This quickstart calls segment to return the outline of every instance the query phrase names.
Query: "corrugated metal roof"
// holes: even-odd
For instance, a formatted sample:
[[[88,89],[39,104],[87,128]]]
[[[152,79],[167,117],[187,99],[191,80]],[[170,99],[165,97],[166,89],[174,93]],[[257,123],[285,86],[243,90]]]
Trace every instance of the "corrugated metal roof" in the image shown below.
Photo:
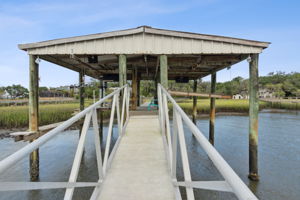
[[[95,78],[106,75],[114,75],[118,74],[118,54],[125,54],[127,58],[127,72],[129,78],[133,68],[137,67],[142,79],[152,79],[158,75],[158,56],[164,54],[168,55],[168,73],[169,79],[174,79],[179,76],[183,76],[191,78],[199,78],[233,65],[247,58],[251,54],[256,54],[261,53],[264,48],[267,48],[270,43],[220,36],[201,34],[159,29],[146,26],[137,27],[137,28],[82,36],[65,38],[34,43],[24,44],[19,45],[20,49],[27,51],[28,54],[37,55],[41,58],[48,61],[78,72],[83,70],[86,74]],[[95,62],[90,62],[91,57],[95,58]]]
[[[80,36],[65,38],[51,40],[33,43],[24,44],[20,44],[19,47],[20,49],[24,50],[41,47],[56,45],[69,43],[73,43],[100,39],[114,37],[118,37],[137,34],[142,33],[146,33],[165,36],[177,37],[193,39],[198,40],[203,40],[220,42],[237,44],[244,45],[259,47],[263,48],[267,48],[270,43],[268,42],[263,42],[236,38],[220,36],[203,34],[186,32],[169,30],[153,28],[148,26],[141,26],[136,28],[116,31],[102,33]]]

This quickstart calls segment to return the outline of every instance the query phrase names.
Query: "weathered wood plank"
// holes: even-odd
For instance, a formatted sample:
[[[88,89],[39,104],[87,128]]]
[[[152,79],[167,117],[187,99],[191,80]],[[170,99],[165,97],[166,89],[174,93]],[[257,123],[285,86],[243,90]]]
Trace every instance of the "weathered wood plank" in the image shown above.
[[[26,131],[16,132],[10,133],[10,136],[14,137],[16,142],[21,140],[28,141],[36,139],[41,136],[48,132],[49,131],[55,128],[64,122],[57,122],[59,123],[55,123],[47,125],[41,126],[39,127],[39,131]]]

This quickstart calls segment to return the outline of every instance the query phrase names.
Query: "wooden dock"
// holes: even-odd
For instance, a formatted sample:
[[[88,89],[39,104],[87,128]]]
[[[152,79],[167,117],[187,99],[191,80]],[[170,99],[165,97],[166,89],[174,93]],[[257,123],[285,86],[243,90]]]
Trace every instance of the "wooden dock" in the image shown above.
[[[121,141],[103,184],[101,194],[98,199],[100,200],[129,199],[149,199],[164,200],[175,199],[175,194],[171,180],[170,170],[169,170],[162,136],[159,129],[159,121],[157,115],[140,115],[136,116],[131,116],[124,135]]]

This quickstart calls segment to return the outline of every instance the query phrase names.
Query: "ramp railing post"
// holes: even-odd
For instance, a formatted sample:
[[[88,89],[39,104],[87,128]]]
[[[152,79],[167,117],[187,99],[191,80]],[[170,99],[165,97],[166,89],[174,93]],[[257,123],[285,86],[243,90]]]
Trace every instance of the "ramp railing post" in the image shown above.
[[[122,103],[122,107],[121,118],[121,122],[122,128],[124,124],[125,110],[126,97],[127,91],[127,87],[125,87],[123,93],[125,95],[122,95],[123,98]],[[121,131],[122,133],[122,130]]]
[[[99,180],[102,180],[104,178],[103,175],[102,157],[101,149],[101,145],[99,135],[99,130],[97,120],[97,112],[95,108],[92,115],[92,120],[94,132],[94,141],[96,153],[97,165]]]
[[[165,94],[162,94],[163,105],[162,105],[164,112],[164,118],[165,118],[163,126],[165,126],[165,128],[166,132],[165,132],[167,139],[168,146],[170,159],[170,166],[172,166],[172,146],[171,141],[170,128],[170,124],[168,110],[168,103],[167,98]]]
[[[110,146],[112,133],[114,117],[115,110],[117,97],[115,96],[117,95],[114,95],[112,103],[110,119],[109,124],[107,136],[106,143],[104,158],[103,165],[103,170],[105,176],[106,173],[107,163],[108,159]]]
[[[186,182],[190,182],[192,181],[188,157],[186,143],[185,139],[183,126],[182,121],[182,119],[179,113],[175,110],[175,118],[176,122],[175,122],[179,139],[179,143],[180,147],[181,157],[184,175],[184,178]],[[196,199],[194,197],[194,195],[193,188],[188,186],[186,188],[187,199],[190,200]],[[173,150],[175,151],[174,148]]]
[[[177,145],[178,141],[177,137],[178,137],[177,129],[176,116],[176,112],[174,108],[173,111],[173,129],[172,146],[172,166],[171,164],[172,177],[173,181],[175,179],[176,181],[176,175],[177,159]]]
[[[126,107],[127,105],[126,109],[127,113],[126,111],[126,117],[127,115],[126,120],[129,119],[129,115],[130,103],[130,89],[128,89],[127,92],[127,102]]]
[[[69,182],[76,182],[77,179],[80,166],[80,164],[82,157],[84,146],[85,141],[88,129],[90,124],[92,113],[94,111],[90,111],[86,116],[84,122],[82,130],[79,141],[76,152],[72,167],[69,179],[68,183]],[[72,199],[74,188],[67,188],[66,191],[64,198],[64,200],[67,200]]]
[[[119,92],[116,96],[116,108],[117,116],[118,130],[118,135],[120,136],[122,132],[121,133],[122,129],[121,127],[122,127],[120,119],[120,102],[119,98],[120,94]]]
[[[158,95],[158,103],[159,113],[159,117],[161,132],[163,133],[165,132],[164,119],[164,113],[163,115],[164,111],[163,108],[164,107],[162,103],[162,98],[161,87],[162,86],[158,85],[158,91],[157,89]]]

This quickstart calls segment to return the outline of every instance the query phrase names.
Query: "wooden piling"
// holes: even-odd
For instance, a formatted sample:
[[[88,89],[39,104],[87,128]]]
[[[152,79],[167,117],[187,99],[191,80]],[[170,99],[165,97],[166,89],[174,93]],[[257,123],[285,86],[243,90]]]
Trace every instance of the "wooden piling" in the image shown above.
[[[259,180],[258,169],[258,151],[257,153],[258,145],[258,113],[259,109],[258,94],[258,61],[259,55],[257,54],[252,54],[251,56],[251,60],[249,64],[249,173],[248,177],[252,180],[257,181]]]
[[[197,98],[195,95],[193,98],[193,106],[192,119],[194,124],[196,124],[197,112]],[[193,92],[196,93],[197,91],[197,79],[194,80],[193,88]]]
[[[79,73],[79,97],[80,107],[80,111],[84,110],[84,91],[85,93],[84,88],[84,74],[81,70]]]
[[[85,102],[84,97],[85,90],[84,87],[84,75],[83,71],[80,71],[79,74],[79,97],[80,111],[83,111],[84,109],[84,100]],[[83,125],[84,124],[80,123],[79,128],[79,138],[81,134],[81,132]]]
[[[141,73],[138,73],[137,82],[137,106],[140,106],[140,102],[141,104],[140,99],[140,87],[141,77]]]
[[[160,55],[160,82],[163,87],[167,89],[168,87],[168,63],[167,56],[165,55]]]
[[[39,66],[37,62],[36,63],[37,56],[31,55],[29,55],[29,66],[30,70],[29,85],[29,131],[36,132],[38,132],[39,122],[39,95],[38,91],[39,87]],[[30,180],[33,181],[37,181],[39,177],[39,149],[34,150],[30,155],[30,163],[29,161],[30,167]]]
[[[119,56],[119,86],[121,87],[127,83],[127,71],[126,60],[126,56],[122,54],[120,55]]]
[[[137,109],[138,103],[137,105],[138,88],[137,81],[138,83],[137,77],[138,73],[137,75],[137,67],[133,67],[132,72],[132,109],[135,110]]]
[[[209,140],[212,145],[214,145],[214,137],[215,121],[215,97],[210,97],[210,115],[209,132]],[[211,94],[214,94],[216,90],[216,73],[212,73],[211,76]]]
[[[119,54],[119,87],[121,87],[125,85],[126,83],[127,85],[127,62],[126,55],[121,54],[120,56]],[[119,98],[120,104],[121,109],[123,105],[123,95],[124,95],[121,91],[121,97]],[[125,114],[124,119],[123,123],[124,122],[126,121],[126,119],[127,113],[123,113]]]
[[[158,104],[158,85],[159,81],[157,76],[156,79],[154,81],[155,87],[154,102],[157,106]]]

